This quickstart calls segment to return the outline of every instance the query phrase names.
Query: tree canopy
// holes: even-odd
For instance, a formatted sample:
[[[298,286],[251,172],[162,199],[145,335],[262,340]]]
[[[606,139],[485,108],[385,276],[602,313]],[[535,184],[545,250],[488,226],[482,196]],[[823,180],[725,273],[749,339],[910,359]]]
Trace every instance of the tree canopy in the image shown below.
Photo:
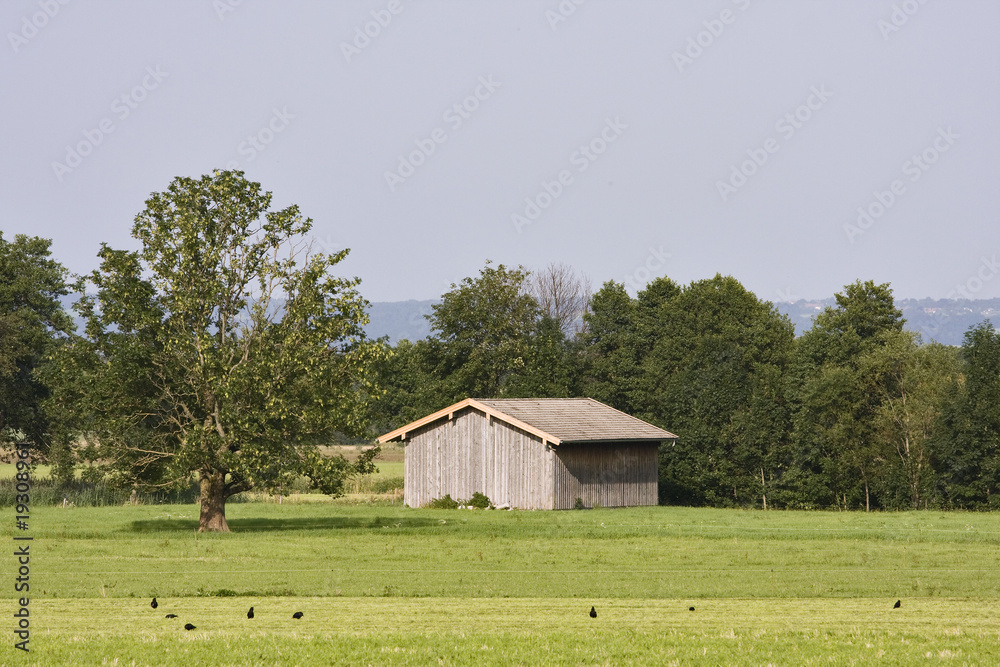
[[[76,284],[85,331],[76,335],[58,300],[65,292],[65,270],[49,258],[49,241],[18,236],[12,244],[0,237],[0,420],[6,437],[29,437],[49,453],[61,478],[72,479],[72,451],[112,482],[138,489],[185,487],[196,477],[201,491],[201,530],[226,530],[225,499],[247,489],[269,490],[305,475],[313,487],[336,496],[349,475],[373,471],[374,448],[354,463],[324,454],[320,447],[342,434],[364,438],[386,432],[464,398],[589,396],[674,432],[680,439],[660,447],[660,502],[716,506],[895,509],[930,507],[979,509],[1000,507],[1000,338],[990,322],[969,329],[961,349],[923,342],[907,329],[889,285],[860,280],[847,285],[798,339],[790,321],[732,277],[719,275],[682,286],[668,277],[655,278],[634,296],[611,280],[590,296],[588,281],[563,264],[536,273],[491,262],[447,291],[432,309],[430,336],[389,346],[364,336],[367,303],[357,291],[358,282],[333,273],[348,252],[314,253],[307,236],[312,223],[294,206],[272,211],[270,194],[238,172],[218,172],[200,179],[179,178],[147,200],[132,229],[142,248],[133,252],[101,246],[100,268]]]
[[[37,372],[59,341],[73,330],[73,322],[60,303],[60,297],[69,294],[65,283],[67,270],[51,258],[50,240],[18,234],[11,242],[0,233],[0,433],[5,440],[26,438],[38,447],[37,451],[45,456],[49,450],[49,418],[42,405],[49,392]]]
[[[372,452],[355,464],[321,455],[317,446],[328,443],[336,432],[363,433],[366,425],[368,404],[377,393],[372,366],[386,354],[383,344],[365,339],[366,303],[356,291],[358,280],[333,276],[332,269],[347,256],[347,249],[331,255],[312,252],[306,237],[313,223],[294,206],[271,211],[272,195],[237,171],[221,171],[198,179],[176,178],[165,192],[152,194],[134,221],[133,234],[143,249],[133,252],[101,246],[101,266],[77,286],[82,295],[76,307],[87,322],[85,335],[73,339],[60,358],[67,378],[57,398],[77,405],[76,429],[95,447],[95,454],[115,479],[155,487],[183,485],[196,473],[201,487],[201,530],[226,531],[225,499],[249,489],[268,489],[301,474],[326,493],[339,494],[346,475],[370,470]]]

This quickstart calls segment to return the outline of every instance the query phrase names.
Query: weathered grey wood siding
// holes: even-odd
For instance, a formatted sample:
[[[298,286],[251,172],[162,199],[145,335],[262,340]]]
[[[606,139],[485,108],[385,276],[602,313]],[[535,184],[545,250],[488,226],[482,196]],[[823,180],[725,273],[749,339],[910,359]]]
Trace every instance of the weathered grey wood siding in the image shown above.
[[[656,505],[658,501],[657,493],[658,471],[657,453],[659,443],[653,442],[566,444],[557,446],[554,476],[556,509],[572,509],[577,498],[581,498],[585,507],[592,507],[596,504],[606,507]]]
[[[541,439],[503,422],[490,419],[479,411],[468,408],[455,413],[451,420],[442,419],[412,432],[406,442],[404,465],[404,502],[411,507],[419,507],[446,494],[456,499],[468,499],[477,491],[486,494],[495,505],[506,504],[523,509],[554,509],[553,476],[556,463],[553,451],[542,443]]]

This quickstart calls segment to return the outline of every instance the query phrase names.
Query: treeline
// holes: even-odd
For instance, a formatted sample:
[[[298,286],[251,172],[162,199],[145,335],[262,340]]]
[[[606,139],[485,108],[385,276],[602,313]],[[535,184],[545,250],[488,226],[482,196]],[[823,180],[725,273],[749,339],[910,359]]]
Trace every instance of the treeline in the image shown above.
[[[51,462],[55,479],[69,485],[80,463],[100,463],[101,482],[142,490],[184,486],[195,473],[202,482],[238,479],[248,488],[268,489],[297,474],[336,494],[347,478],[368,469],[318,455],[318,447],[340,434],[373,437],[465,398],[589,396],[676,433],[680,440],[665,445],[660,456],[660,501],[669,504],[753,507],[872,509],[939,508],[988,509],[1000,507],[1000,335],[989,322],[970,328],[961,347],[924,344],[904,326],[889,285],[859,281],[847,286],[798,338],[789,319],[728,276],[680,285],[666,277],[653,280],[633,298],[620,283],[608,282],[595,291],[568,267],[553,266],[535,273],[487,263],[479,274],[451,287],[430,314],[431,336],[394,345],[364,337],[365,303],[353,285],[328,273],[346,255],[306,256],[303,266],[250,264],[238,259],[253,251],[258,257],[310,231],[293,206],[255,237],[257,208],[244,215],[237,235],[228,217],[215,220],[216,207],[185,209],[210,195],[239,207],[248,196],[265,209],[271,200],[238,172],[220,172],[197,181],[177,178],[167,194],[152,196],[132,233],[145,245],[141,254],[101,247],[101,269],[75,281],[76,311],[88,324],[78,333],[58,301],[70,291],[68,271],[50,256],[50,240],[21,236],[0,240],[0,440],[32,442],[39,462]],[[300,290],[269,310],[259,298],[251,308],[252,284],[279,284]],[[143,277],[144,265],[167,276],[155,282]],[[164,196],[176,198],[178,209],[163,207]],[[174,248],[177,234],[185,235],[182,254]],[[244,489],[227,483],[229,495]]]
[[[416,342],[401,340],[379,370],[385,394],[373,407],[373,429],[385,432],[463,398],[589,396],[669,430],[680,437],[660,450],[660,503],[710,506],[869,509],[945,508],[986,509],[1000,507],[1000,336],[988,322],[968,330],[962,348],[921,343],[917,334],[905,331],[889,285],[859,281],[844,288],[804,335],[795,338],[793,324],[770,303],[759,299],[732,277],[719,276],[682,286],[665,277],[652,281],[633,298],[620,283],[608,282],[590,296],[586,283],[564,266],[553,266],[537,274],[488,263],[476,278],[467,278],[444,295],[430,316],[432,335]]]

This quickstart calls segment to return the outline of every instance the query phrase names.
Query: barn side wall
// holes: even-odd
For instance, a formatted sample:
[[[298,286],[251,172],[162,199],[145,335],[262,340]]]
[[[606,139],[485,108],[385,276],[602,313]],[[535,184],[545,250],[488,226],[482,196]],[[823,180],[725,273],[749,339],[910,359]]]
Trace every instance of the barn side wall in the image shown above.
[[[543,444],[540,438],[502,422],[494,420],[469,407],[455,414],[452,420],[441,420],[411,433],[406,442],[404,465],[404,502],[411,507],[419,507],[446,494],[456,499],[468,499],[477,491],[486,494],[495,505],[507,504],[522,509],[553,509],[553,473],[555,465],[555,453]]]
[[[555,509],[572,509],[578,497],[588,509],[598,503],[602,507],[657,505],[658,462],[657,455],[659,442],[629,442],[624,443],[563,444],[556,447],[555,478]]]

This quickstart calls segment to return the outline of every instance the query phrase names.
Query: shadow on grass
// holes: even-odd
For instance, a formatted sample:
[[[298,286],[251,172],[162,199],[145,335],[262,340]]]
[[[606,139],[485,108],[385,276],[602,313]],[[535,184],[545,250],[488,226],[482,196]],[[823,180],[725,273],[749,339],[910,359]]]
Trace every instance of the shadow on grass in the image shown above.
[[[424,528],[439,524],[437,520],[425,518],[390,518],[376,517],[369,519],[338,517],[314,517],[308,518],[264,519],[258,518],[229,519],[227,522],[232,532],[271,532],[308,530],[367,529],[377,528],[389,530]],[[199,522],[193,519],[154,519],[148,520],[133,521],[125,532],[147,533],[154,532],[185,532],[197,530]]]

